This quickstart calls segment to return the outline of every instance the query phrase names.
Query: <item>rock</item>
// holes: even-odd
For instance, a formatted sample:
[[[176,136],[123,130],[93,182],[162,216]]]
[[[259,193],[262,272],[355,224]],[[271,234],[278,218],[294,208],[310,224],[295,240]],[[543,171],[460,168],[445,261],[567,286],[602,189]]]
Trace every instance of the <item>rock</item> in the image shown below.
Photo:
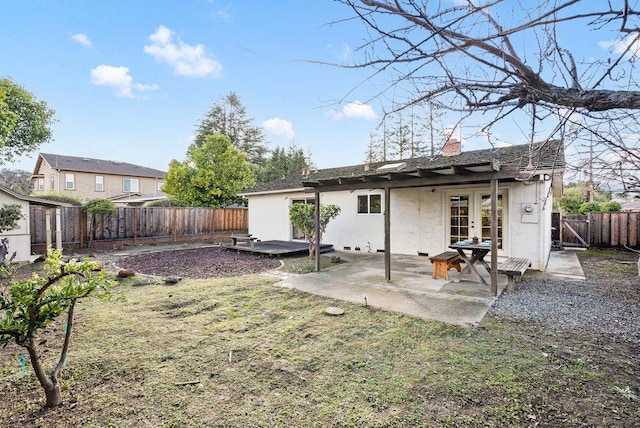
[[[164,279],[165,284],[169,285],[173,285],[178,283],[183,278],[173,276],[169,276]]]
[[[135,275],[135,271],[132,269],[121,269],[118,273],[118,277],[123,278],[130,277]]]

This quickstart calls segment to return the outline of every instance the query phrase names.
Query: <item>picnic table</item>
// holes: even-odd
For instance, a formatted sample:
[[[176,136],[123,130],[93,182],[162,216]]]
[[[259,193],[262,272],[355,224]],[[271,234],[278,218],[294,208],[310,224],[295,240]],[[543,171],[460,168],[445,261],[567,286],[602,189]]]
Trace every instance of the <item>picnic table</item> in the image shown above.
[[[465,262],[465,268],[460,273],[461,276],[467,273],[472,273],[478,281],[485,285],[489,285],[481,275],[475,265],[479,262],[490,274],[491,268],[484,258],[491,250],[491,241],[483,241],[478,243],[474,243],[470,240],[456,242],[448,247],[456,250],[460,256]]]

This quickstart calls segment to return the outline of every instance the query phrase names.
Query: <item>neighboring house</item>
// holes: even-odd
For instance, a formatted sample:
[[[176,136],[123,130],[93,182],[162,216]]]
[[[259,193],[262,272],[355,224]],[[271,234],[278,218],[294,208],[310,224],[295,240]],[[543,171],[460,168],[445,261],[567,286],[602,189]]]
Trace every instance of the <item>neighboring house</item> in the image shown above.
[[[159,193],[164,183],[165,172],[158,170],[128,163],[108,160],[40,153],[37,159],[32,178],[34,192],[68,192],[84,200],[97,198],[112,199],[124,198],[134,195],[138,196]]]
[[[17,222],[17,227],[11,230],[0,233],[0,238],[9,238],[9,256],[16,252],[15,262],[27,261],[30,259],[31,251],[30,217],[30,211],[29,207],[31,204],[44,206],[48,208],[56,208],[62,206],[68,206],[68,204],[34,198],[18,194],[7,188],[0,185],[0,207],[7,205],[19,205],[21,213],[24,216]],[[57,233],[56,236],[57,247],[62,246]],[[52,240],[50,235],[48,241]]]
[[[310,171],[303,175],[298,174],[258,186],[242,193],[249,201],[249,232],[262,240],[296,240],[304,237],[292,227],[288,216],[289,206],[295,202],[314,203],[317,194],[321,204],[336,204],[341,207],[341,214],[330,222],[323,237],[323,242],[333,244],[334,248],[376,252],[385,250],[385,211],[388,206],[390,253],[434,255],[446,250],[451,243],[475,237],[486,241],[491,235],[491,182],[497,180],[498,223],[496,227],[497,234],[498,257],[521,257],[531,259],[533,269],[545,270],[551,246],[551,222],[552,198],[561,194],[564,165],[564,154],[561,142],[550,141],[532,146],[525,145],[466,152],[460,152],[460,142],[450,141],[440,156]]]

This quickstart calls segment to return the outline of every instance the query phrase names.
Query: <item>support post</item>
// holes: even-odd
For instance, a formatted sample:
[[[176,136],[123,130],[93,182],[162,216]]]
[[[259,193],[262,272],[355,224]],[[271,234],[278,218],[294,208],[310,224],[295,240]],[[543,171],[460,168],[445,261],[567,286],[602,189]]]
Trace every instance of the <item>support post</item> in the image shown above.
[[[320,271],[320,235],[319,237],[320,231],[320,194],[317,190],[315,193],[315,204],[314,217],[315,215],[314,224],[315,229],[314,234],[316,243],[315,244],[315,270],[316,272]]]
[[[391,262],[390,239],[390,210],[391,206],[390,195],[390,187],[385,187],[385,212],[384,216],[385,226],[385,256],[384,254],[385,262],[385,279],[390,282],[391,279]]]
[[[45,234],[46,246],[47,250],[52,247],[51,214],[51,209],[47,207],[45,209]]]
[[[63,250],[62,241],[62,231],[61,210],[60,206],[55,208],[56,216],[56,248],[60,250],[61,251]]]
[[[491,291],[494,297],[497,296],[497,272],[498,268],[497,257],[498,246],[497,241],[498,205],[497,201],[498,197],[498,179],[491,179],[491,224],[490,228],[491,240]]]

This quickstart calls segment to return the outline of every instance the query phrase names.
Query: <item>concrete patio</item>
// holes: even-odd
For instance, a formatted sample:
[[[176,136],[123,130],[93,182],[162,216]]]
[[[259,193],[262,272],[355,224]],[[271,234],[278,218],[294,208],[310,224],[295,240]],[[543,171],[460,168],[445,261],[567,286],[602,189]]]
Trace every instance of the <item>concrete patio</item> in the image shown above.
[[[338,263],[323,271],[301,275],[275,271],[269,273],[281,278],[280,286],[349,302],[365,304],[377,308],[458,325],[475,325],[480,322],[488,310],[496,300],[488,287],[476,281],[471,274],[462,277],[454,270],[449,270],[449,281],[432,278],[432,266],[428,257],[401,255],[391,255],[391,282],[385,281],[383,253],[360,253],[335,251],[327,255],[340,257],[345,263]],[[524,276],[545,275],[560,279],[580,280],[585,278],[575,253],[571,251],[552,252],[548,270],[541,272],[529,269]],[[498,275],[498,296],[505,290],[507,283],[506,275]],[[489,274],[481,267],[481,272],[489,282]]]

